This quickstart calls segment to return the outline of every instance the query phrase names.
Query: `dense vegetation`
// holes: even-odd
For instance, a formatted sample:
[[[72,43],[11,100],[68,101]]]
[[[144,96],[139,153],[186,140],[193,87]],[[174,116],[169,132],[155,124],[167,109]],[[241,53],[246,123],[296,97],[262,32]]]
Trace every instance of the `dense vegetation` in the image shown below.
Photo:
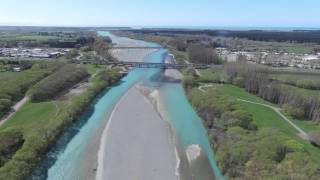
[[[190,61],[194,63],[205,64],[222,64],[222,60],[221,59],[215,51],[211,48],[207,48],[202,45],[196,44],[194,45],[189,45],[188,50],[187,50]]]
[[[244,38],[252,40],[263,41],[269,41],[286,42],[311,43],[315,43],[320,44],[320,31],[306,31],[308,30],[302,31],[266,31],[260,30],[242,31],[220,30],[158,30],[146,29],[144,30],[133,30],[131,31],[136,33],[157,34],[161,33],[168,34],[188,34],[195,35],[204,34],[214,36],[218,36]]]
[[[121,77],[117,70],[101,70],[94,78],[90,80],[90,84],[86,91],[66,101],[55,101],[35,103],[29,102],[19,111],[5,124],[0,129],[0,133],[14,130],[22,133],[24,141],[22,147],[17,150],[11,158],[5,159],[6,163],[2,166],[0,166],[0,179],[11,179],[15,180],[22,179],[26,179],[30,174],[37,164],[59,136],[79,115],[88,105],[97,94],[102,91],[105,87],[118,80]],[[0,159],[4,159],[6,157],[1,157]]]
[[[42,79],[50,74],[61,66],[61,64],[59,63],[37,63],[33,65],[32,69],[17,73],[13,72],[0,72],[0,118],[10,110],[12,105],[16,102],[23,98],[23,97],[28,89],[33,85]]]
[[[259,32],[262,33],[269,34],[267,38],[258,39],[254,37],[253,36],[261,37],[262,36],[257,35],[253,35],[254,31],[218,31],[203,31],[181,30],[131,30],[133,31],[120,32],[123,34],[130,35],[134,34],[137,38],[138,37],[148,38],[148,40],[155,40],[163,45],[170,44],[170,46],[176,47],[180,51],[185,51],[187,44],[199,43],[204,44],[207,48],[211,47],[212,48],[224,47],[234,51],[248,51],[255,52],[259,51],[276,52],[283,52],[301,54],[305,54],[309,53],[320,52],[320,44],[316,42],[317,40],[307,37],[302,38],[309,38],[306,40],[298,41],[294,35],[289,36],[285,39],[280,40],[276,38],[272,38],[273,35],[278,33],[283,34],[290,34],[294,32],[285,32],[265,31]],[[319,32],[309,31],[304,34],[320,34]]]
[[[9,131],[5,132],[1,132],[0,135],[0,167],[4,165],[5,163],[5,162],[9,161],[17,150],[22,146],[23,142],[23,136],[21,132],[17,131]]]
[[[88,77],[89,75],[85,69],[80,67],[78,67],[75,65],[67,65],[62,68],[56,72],[44,79],[31,89],[30,93],[30,97],[33,102],[36,102],[50,100],[58,95],[62,92],[70,88],[81,81]]]
[[[109,50],[111,46],[112,40],[108,37],[99,37],[97,38],[96,39],[94,43],[93,42],[92,48],[98,55],[106,59],[111,60],[115,60],[115,58],[110,54]]]

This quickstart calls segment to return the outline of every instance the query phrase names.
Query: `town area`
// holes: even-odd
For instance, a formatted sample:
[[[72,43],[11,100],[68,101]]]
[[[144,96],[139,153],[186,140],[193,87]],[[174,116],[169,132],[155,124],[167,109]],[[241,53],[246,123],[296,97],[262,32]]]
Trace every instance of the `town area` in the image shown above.
[[[56,58],[60,57],[64,55],[68,52],[70,51],[70,49],[62,48],[0,48],[0,57],[5,57],[24,58]]]
[[[282,52],[276,52],[260,51],[256,52],[242,51],[233,51],[226,48],[216,48],[216,50],[221,57],[225,60],[230,62],[234,62],[238,60],[243,60],[255,63],[260,64],[266,65],[274,67],[290,67],[294,68],[313,69],[320,69],[320,53],[312,54],[301,54]]]

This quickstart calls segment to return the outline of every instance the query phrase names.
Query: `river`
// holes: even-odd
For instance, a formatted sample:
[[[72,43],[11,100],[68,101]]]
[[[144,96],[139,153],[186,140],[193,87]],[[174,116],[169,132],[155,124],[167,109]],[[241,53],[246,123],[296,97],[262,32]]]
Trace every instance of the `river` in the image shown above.
[[[206,132],[199,118],[187,100],[182,87],[179,83],[163,83],[153,80],[162,75],[162,71],[158,69],[134,69],[117,84],[101,93],[91,104],[88,108],[72,127],[67,130],[58,141],[54,148],[52,148],[40,165],[34,172],[32,179],[37,180],[43,179],[54,180],[62,180],[83,179],[87,177],[83,175],[88,171],[88,166],[84,165],[88,157],[88,150],[97,148],[97,144],[90,142],[102,131],[101,127],[105,127],[109,116],[115,105],[128,90],[135,84],[141,80],[145,86],[158,89],[162,99],[165,112],[164,119],[168,121],[174,129],[177,135],[178,141],[180,146],[179,150],[182,155],[192,145],[198,144],[203,151],[206,158],[209,159],[210,169],[214,172],[216,179],[223,179],[223,178],[214,160],[213,154],[209,144]],[[143,60],[147,62],[162,62],[168,53],[164,48],[148,55]],[[131,39],[126,38],[122,38],[114,36],[107,32],[98,32],[103,36],[110,36],[114,43],[125,43]],[[147,43],[148,46],[157,46],[153,43]],[[97,170],[93,168],[89,170],[93,173]],[[183,163],[185,158],[181,157]]]

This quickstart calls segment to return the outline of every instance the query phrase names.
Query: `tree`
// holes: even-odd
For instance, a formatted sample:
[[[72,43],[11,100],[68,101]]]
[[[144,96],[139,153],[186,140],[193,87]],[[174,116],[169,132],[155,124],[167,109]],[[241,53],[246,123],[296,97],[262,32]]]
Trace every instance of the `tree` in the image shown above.
[[[190,45],[188,48],[188,54],[190,61],[194,62],[192,63],[210,64],[221,64],[222,62],[221,58],[218,55],[213,49],[204,47],[204,46],[197,44],[195,45]]]
[[[112,41],[111,40],[109,37],[99,37],[97,38],[96,39],[96,40],[93,45],[93,50],[99,55],[108,60],[113,61],[115,60],[111,55],[109,51],[110,50]]]
[[[65,57],[68,59],[71,59],[76,57],[79,56],[79,53],[77,49],[74,49],[70,50],[70,51],[66,53]]]
[[[186,51],[186,50],[188,46],[188,44],[183,39],[179,38],[176,38],[170,42],[174,47],[175,45],[175,48],[179,51]]]

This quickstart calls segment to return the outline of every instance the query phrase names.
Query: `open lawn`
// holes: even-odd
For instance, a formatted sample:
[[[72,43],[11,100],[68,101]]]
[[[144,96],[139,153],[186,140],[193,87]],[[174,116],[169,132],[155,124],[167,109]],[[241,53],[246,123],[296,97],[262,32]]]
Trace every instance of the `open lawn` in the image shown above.
[[[18,73],[16,72],[0,72],[0,80],[6,79],[14,76]]]
[[[320,91],[318,90],[313,90],[301,88],[289,85],[287,85],[283,84],[282,86],[292,92],[294,92],[307,96],[316,96],[320,97]]]
[[[296,72],[298,73],[275,73],[271,75],[271,78],[275,80],[280,81],[284,86],[285,87],[291,90],[296,91],[300,93],[302,93],[306,95],[314,95],[319,96],[320,94],[320,74],[318,73],[300,73]]]
[[[301,80],[306,80],[319,81],[320,83],[320,74],[318,74],[314,73],[316,74],[309,73],[311,74],[303,73],[274,73],[273,75],[272,73],[272,78],[275,79],[280,80],[285,82],[289,80],[296,80],[294,81]]]
[[[62,101],[49,101],[51,102],[46,102],[36,103],[28,102],[15,114],[0,128],[0,131],[7,130],[12,128],[16,129],[20,129],[23,133],[25,139],[31,136],[35,136],[38,135],[39,130],[43,129],[44,127],[48,127],[52,124],[50,123],[56,123],[51,120],[55,119],[53,117],[57,116],[59,114],[60,110],[64,108],[66,104],[66,102]],[[47,118],[50,117],[52,118]]]
[[[16,34],[6,34],[8,35],[4,35],[0,36],[0,41],[10,41],[14,40],[21,41],[46,41],[51,40],[60,39],[59,37],[55,36],[42,36],[38,35]]]
[[[285,47],[284,50],[285,50],[289,53],[304,54],[308,54],[312,52],[314,48],[315,47],[305,46],[295,46],[297,47],[293,46],[292,47],[288,46],[290,47]]]

